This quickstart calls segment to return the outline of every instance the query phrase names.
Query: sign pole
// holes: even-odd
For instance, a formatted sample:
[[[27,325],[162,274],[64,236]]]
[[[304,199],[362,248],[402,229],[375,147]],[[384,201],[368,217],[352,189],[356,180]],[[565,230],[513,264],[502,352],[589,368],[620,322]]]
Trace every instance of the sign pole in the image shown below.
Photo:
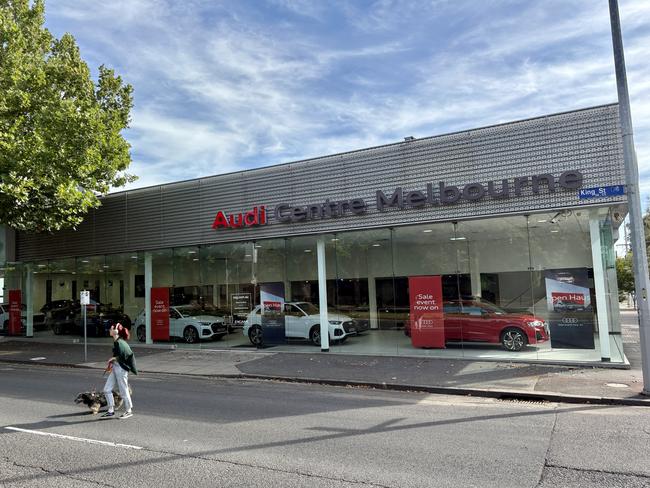
[[[630,221],[630,226],[635,284],[635,292],[639,321],[641,359],[644,383],[643,394],[650,395],[650,307],[647,294],[650,287],[643,221],[638,184],[638,168],[634,146],[630,106],[618,4],[617,0],[609,0],[609,4],[611,27],[619,106],[619,113],[623,145],[623,150]]]
[[[87,321],[86,308],[90,301],[90,292],[87,290],[82,290],[80,294],[80,303],[82,307],[83,311],[84,347],[84,362],[87,362]]]
[[[86,311],[86,305],[85,303],[81,306],[83,307],[84,325],[84,362],[87,362],[87,332]]]

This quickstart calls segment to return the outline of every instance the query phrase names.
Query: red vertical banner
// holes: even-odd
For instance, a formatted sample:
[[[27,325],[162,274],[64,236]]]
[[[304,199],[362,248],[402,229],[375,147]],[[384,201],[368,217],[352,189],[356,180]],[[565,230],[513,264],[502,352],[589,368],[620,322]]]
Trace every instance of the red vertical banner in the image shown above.
[[[416,276],[409,278],[409,282],[411,337],[412,345],[418,347],[445,348],[444,314],[443,309],[442,284],[441,276]]]
[[[169,299],[169,289],[165,287],[159,288],[151,288],[151,335],[153,341],[168,341],[170,334],[170,322]]]
[[[22,313],[22,301],[21,290],[9,290],[9,320],[8,335],[21,335],[22,321],[21,317]]]

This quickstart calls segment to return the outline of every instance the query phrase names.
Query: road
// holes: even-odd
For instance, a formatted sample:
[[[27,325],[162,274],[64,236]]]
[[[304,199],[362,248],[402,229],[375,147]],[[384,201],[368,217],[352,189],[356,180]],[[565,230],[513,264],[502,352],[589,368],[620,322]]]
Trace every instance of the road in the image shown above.
[[[0,364],[0,486],[31,487],[143,486],[152,487],[419,487],[650,487],[650,411],[646,408],[512,402],[484,399],[270,382],[221,380],[172,375],[143,375],[133,379],[135,416],[127,420],[100,420],[72,402],[78,392],[103,383],[97,370]]]

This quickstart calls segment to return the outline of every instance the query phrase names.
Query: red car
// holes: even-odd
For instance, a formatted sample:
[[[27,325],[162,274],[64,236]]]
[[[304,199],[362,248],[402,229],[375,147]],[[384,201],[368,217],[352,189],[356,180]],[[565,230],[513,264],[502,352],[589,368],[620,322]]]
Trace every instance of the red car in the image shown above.
[[[532,315],[508,313],[491,303],[478,300],[447,301],[443,304],[445,337],[445,342],[476,342],[502,344],[503,348],[509,351],[519,351],[529,344],[538,344],[549,340],[548,324],[543,320]],[[406,336],[411,336],[410,321],[406,321],[404,332]]]

